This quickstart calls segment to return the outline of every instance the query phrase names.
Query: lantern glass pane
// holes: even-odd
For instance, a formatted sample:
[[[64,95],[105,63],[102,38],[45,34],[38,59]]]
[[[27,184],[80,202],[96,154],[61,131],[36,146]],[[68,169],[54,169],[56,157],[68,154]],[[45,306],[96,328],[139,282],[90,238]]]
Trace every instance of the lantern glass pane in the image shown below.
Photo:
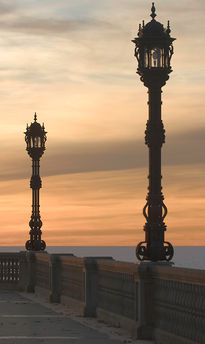
[[[144,68],[149,68],[149,53],[148,49],[145,49],[144,52]]]
[[[167,69],[170,65],[170,52],[165,50],[165,58],[164,56],[165,62],[165,67],[167,67]]]
[[[161,49],[157,47],[152,49],[151,48],[150,55],[150,68],[163,68],[164,66],[164,62],[163,64],[164,58],[164,54],[163,49]]]
[[[40,148],[40,137],[36,136],[38,137],[34,137],[33,140],[33,147],[36,148]]]

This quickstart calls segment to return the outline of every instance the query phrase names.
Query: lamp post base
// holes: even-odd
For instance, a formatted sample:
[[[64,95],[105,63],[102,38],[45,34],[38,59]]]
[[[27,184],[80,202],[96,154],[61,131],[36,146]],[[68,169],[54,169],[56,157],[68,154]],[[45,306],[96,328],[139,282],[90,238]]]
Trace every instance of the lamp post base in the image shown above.
[[[44,251],[46,247],[45,241],[41,240],[38,240],[34,241],[28,240],[25,245],[26,250],[31,251]]]
[[[169,261],[173,258],[174,252],[173,246],[168,242],[161,243],[155,242],[157,243],[153,242],[152,244],[148,244],[147,242],[141,242],[137,245],[136,250],[136,255],[138,259],[138,260],[142,261],[146,260],[147,261],[157,262],[158,261]]]

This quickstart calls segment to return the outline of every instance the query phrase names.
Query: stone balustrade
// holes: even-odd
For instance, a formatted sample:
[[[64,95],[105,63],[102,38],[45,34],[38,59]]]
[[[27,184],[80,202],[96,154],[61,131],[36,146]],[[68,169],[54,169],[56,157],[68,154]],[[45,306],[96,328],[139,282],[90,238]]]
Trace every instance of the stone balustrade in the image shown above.
[[[0,288],[10,288],[44,294],[50,302],[60,302],[71,307],[77,307],[79,313],[85,316],[98,318],[115,326],[126,327],[133,336],[142,339],[154,339],[157,344],[186,344],[205,344],[205,271],[192,269],[176,268],[164,263],[144,263],[138,264],[115,261],[110,257],[92,257],[80,258],[70,254],[65,255],[27,252],[0,254]]]
[[[13,287],[15,290],[19,282],[20,276],[20,255],[17,253],[1,253],[0,258],[0,287],[12,289]]]
[[[177,268],[156,267],[152,270],[153,292],[153,318],[154,338],[156,338],[158,343],[166,343],[170,344],[175,343],[182,343],[186,344],[197,343],[205,343],[205,271],[201,270]]]

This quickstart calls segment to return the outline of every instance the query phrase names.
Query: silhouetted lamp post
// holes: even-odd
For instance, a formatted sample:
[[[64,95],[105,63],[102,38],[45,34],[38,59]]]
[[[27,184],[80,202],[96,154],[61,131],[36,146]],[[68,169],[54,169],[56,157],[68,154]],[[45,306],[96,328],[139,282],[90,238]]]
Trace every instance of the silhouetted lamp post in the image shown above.
[[[44,152],[45,151],[46,133],[43,123],[42,127],[37,121],[37,117],[35,112],[34,118],[34,122],[29,126],[28,125],[25,133],[25,140],[27,145],[26,149],[29,155],[32,159],[32,176],[30,182],[30,186],[32,189],[32,213],[29,225],[31,229],[29,233],[31,238],[26,242],[25,246],[27,250],[38,251],[45,250],[46,246],[45,241],[41,240],[41,236],[42,232],[41,231],[42,223],[40,215],[39,204],[39,191],[42,186],[41,179],[39,174],[40,166],[40,159]]]
[[[138,63],[137,73],[140,75],[140,79],[148,89],[149,99],[148,103],[149,107],[149,116],[146,127],[145,136],[145,142],[149,149],[149,185],[146,205],[143,210],[143,215],[147,219],[144,227],[145,235],[145,241],[139,243],[136,249],[136,255],[139,260],[161,261],[166,260],[168,261],[172,259],[174,251],[172,245],[168,242],[164,241],[164,234],[166,227],[164,220],[167,214],[167,208],[163,202],[164,198],[162,193],[161,178],[161,149],[162,145],[165,141],[165,132],[161,116],[161,89],[169,78],[169,75],[172,71],[170,63],[173,52],[173,47],[172,43],[175,39],[170,36],[170,31],[169,20],[166,30],[163,25],[155,20],[156,15],[154,3],[152,3],[151,16],[152,20],[145,25],[139,25],[138,37],[133,40],[136,46],[135,53]]]

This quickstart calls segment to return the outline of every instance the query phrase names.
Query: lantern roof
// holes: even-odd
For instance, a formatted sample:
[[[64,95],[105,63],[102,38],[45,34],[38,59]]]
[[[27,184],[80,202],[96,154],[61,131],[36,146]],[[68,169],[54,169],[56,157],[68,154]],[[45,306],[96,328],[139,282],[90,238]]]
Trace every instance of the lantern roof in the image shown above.
[[[145,25],[143,20],[143,24],[142,27],[140,23],[139,27],[138,38],[136,38],[132,41],[138,45],[140,40],[144,42],[146,41],[153,42],[158,41],[165,42],[165,41],[171,44],[175,39],[170,37],[170,31],[171,33],[170,26],[169,22],[168,20],[167,28],[164,28],[163,24],[155,20],[156,14],[156,10],[153,1],[151,11],[151,15],[152,20]]]
[[[162,24],[154,19],[151,20],[151,21],[146,24],[142,30],[144,35],[147,34],[155,34],[153,35],[158,34],[163,34],[164,36],[165,32],[164,28],[163,24]]]
[[[32,122],[30,126],[27,126],[27,134],[29,134],[31,136],[42,136],[46,134],[44,126],[44,123],[43,126],[39,125],[41,124],[37,122],[37,116],[35,111],[34,118],[34,122]]]

